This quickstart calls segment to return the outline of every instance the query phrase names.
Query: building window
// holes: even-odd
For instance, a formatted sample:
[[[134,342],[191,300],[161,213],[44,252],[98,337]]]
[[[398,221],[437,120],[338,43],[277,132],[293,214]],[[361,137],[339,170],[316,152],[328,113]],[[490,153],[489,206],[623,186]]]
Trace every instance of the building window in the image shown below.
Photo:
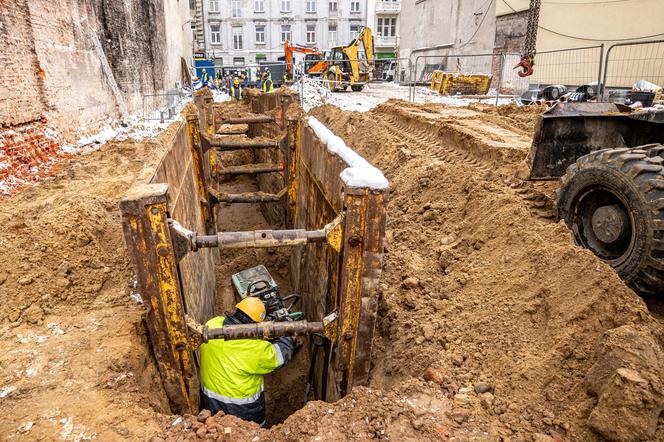
[[[350,26],[350,28],[351,38],[353,39],[357,37],[358,36],[360,32],[361,26],[356,24],[354,24]]]
[[[291,10],[291,1],[289,0],[281,0],[281,12],[290,12]]]
[[[337,26],[336,24],[334,25],[329,25],[328,28],[328,34],[329,46],[331,47],[336,46],[337,36]]]
[[[333,1],[329,1],[329,12],[337,12],[338,8],[338,5],[337,0],[331,0]]]
[[[316,11],[316,0],[306,0],[306,12],[309,13],[315,13]]]
[[[396,37],[396,18],[378,18],[377,32],[378,36],[387,37]]]
[[[316,26],[314,25],[307,25],[306,32],[306,38],[307,44],[315,44],[316,42]]]
[[[220,4],[220,0],[210,0],[209,3],[209,12],[214,13],[218,13],[220,9],[219,10]]]
[[[242,28],[240,27],[233,27],[232,31],[233,37],[233,48],[237,50],[239,50],[243,49],[243,37]]]
[[[281,28],[281,41],[282,43],[286,41],[292,41],[292,35],[291,26],[289,25],[282,25]]]
[[[351,13],[359,13],[360,11],[360,1],[351,0]]]
[[[263,25],[257,25],[256,28],[256,44],[265,44],[265,26]]]
[[[232,0],[232,17],[235,18],[240,18],[241,16],[241,7],[240,0]]]
[[[211,44],[221,44],[221,25],[219,24],[211,24],[210,28],[211,32]]]
[[[244,57],[234,57],[233,60],[233,65],[236,66],[243,66],[245,65],[245,61]]]
[[[264,5],[264,0],[255,0],[254,5],[255,3],[255,12],[260,13],[261,13],[265,12]]]

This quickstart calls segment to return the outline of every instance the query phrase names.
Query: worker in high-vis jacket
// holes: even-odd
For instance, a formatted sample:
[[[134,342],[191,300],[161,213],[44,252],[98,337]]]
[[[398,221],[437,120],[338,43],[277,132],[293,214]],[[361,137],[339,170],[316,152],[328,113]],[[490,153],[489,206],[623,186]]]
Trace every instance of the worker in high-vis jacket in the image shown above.
[[[264,72],[262,75],[262,91],[268,93],[266,92],[271,92],[274,90],[273,86],[273,82],[268,72]]]
[[[295,340],[291,337],[282,337],[272,341],[257,339],[247,339],[231,340],[215,339],[201,345],[200,352],[201,408],[210,410],[213,415],[221,411],[248,421],[254,421],[263,427],[265,419],[264,376],[289,362],[294,352]],[[212,319],[205,324],[210,328],[220,328],[225,325],[258,323],[264,321],[266,312],[264,303],[256,297],[247,297],[236,305],[235,311]]]

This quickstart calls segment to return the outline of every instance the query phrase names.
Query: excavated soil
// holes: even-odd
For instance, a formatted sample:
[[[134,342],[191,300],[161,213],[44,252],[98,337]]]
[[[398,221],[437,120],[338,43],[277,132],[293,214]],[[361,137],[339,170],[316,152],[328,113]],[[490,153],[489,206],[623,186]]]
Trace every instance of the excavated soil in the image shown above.
[[[73,160],[56,178],[0,202],[0,245],[0,291],[2,295],[2,343],[0,393],[2,439],[50,439],[149,440],[187,440],[204,439],[297,441],[302,440],[566,440],[664,440],[662,324],[653,318],[644,302],[622,283],[611,268],[574,244],[565,226],[552,220],[554,184],[522,181],[536,111],[531,108],[476,106],[461,108],[390,101],[367,113],[344,112],[328,105],[312,113],[386,174],[392,187],[371,381],[336,403],[311,402],[277,425],[294,408],[303,386],[299,368],[281,370],[289,391],[278,389],[271,404],[287,403],[288,411],[269,408],[273,426],[267,430],[229,416],[170,416],[141,320],[144,307],[132,299],[132,271],[122,239],[117,202],[147,164],[153,164],[164,150],[159,139],[141,143],[111,143],[89,156]],[[286,257],[276,250],[223,257],[217,270],[223,275],[259,263],[265,263],[281,284],[287,285]],[[219,312],[233,303],[228,279],[218,278]],[[240,215],[247,229],[265,222],[259,214],[226,212],[225,223]]]
[[[128,188],[152,169],[164,153],[166,141],[176,133],[172,125],[161,137],[143,142],[113,142],[88,155],[75,158],[53,178],[0,202],[0,300],[1,337],[0,368],[0,411],[5,418],[0,422],[0,439],[81,440],[94,436],[101,440],[128,438],[145,439],[159,428],[155,412],[168,412],[168,406],[152,356],[142,318],[145,309],[132,284],[133,270],[124,245],[118,203]]]

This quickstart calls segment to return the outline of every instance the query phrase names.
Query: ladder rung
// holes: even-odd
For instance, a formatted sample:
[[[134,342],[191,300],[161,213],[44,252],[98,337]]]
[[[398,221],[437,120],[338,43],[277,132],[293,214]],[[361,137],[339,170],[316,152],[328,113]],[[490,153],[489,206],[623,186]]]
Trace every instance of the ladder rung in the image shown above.
[[[222,168],[221,173],[227,175],[234,175],[251,174],[264,173],[279,172],[283,171],[283,167],[277,164],[265,163],[257,163],[255,164],[250,164],[237,166],[225,167]]]

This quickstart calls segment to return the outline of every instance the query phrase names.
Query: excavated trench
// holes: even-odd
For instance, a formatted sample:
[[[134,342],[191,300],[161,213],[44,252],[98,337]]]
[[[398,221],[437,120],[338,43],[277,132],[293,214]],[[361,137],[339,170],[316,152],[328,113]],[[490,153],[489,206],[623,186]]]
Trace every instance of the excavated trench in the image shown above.
[[[292,294],[289,262],[290,248],[258,249],[237,249],[221,251],[219,263],[216,267],[216,286],[215,315],[223,315],[226,310],[232,310],[238,299],[230,278],[233,274],[258,265],[264,265],[278,285],[282,296]],[[280,423],[304,405],[304,397],[310,360],[307,339],[298,338],[301,345],[290,363],[265,377],[266,418],[268,427]],[[283,227],[271,225],[263,215],[258,204],[222,204],[217,211],[218,231],[246,231],[272,229]],[[230,193],[255,192],[259,190],[256,180],[249,176],[240,176],[224,182],[219,186],[220,190]],[[246,164],[248,155],[228,153],[220,160],[227,165],[229,161]],[[242,157],[233,161],[232,156]],[[299,311],[296,304],[294,311]]]

